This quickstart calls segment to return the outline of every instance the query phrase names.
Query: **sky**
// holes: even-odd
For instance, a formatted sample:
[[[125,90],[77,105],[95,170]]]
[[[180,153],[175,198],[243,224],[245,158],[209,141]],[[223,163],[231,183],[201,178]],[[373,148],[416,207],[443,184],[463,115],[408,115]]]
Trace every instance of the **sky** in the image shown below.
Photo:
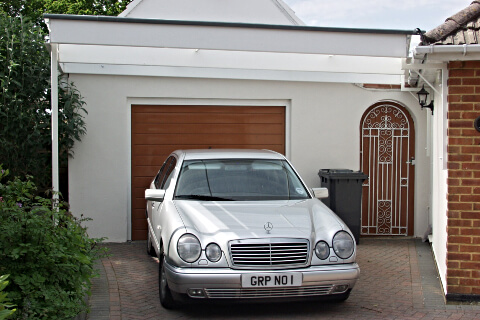
[[[442,24],[448,18],[471,4],[473,0],[282,0],[286,3],[295,11],[296,15],[308,25],[326,27],[353,28],[392,29],[405,30],[413,30],[417,28],[428,31]]]

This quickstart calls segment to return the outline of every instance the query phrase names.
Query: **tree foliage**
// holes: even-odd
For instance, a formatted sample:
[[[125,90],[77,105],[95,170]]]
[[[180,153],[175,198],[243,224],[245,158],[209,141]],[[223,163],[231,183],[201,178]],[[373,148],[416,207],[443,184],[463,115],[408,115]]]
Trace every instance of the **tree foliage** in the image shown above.
[[[46,32],[45,26],[43,24],[43,14],[47,13],[58,14],[96,15],[102,15],[115,16],[124,11],[127,5],[132,0],[10,0],[0,2],[0,10],[2,10],[8,15],[13,17],[18,16],[28,17],[35,23],[42,26]]]
[[[40,27],[21,17],[9,17],[4,14],[0,14],[0,146],[0,163],[11,170],[13,176],[24,176],[31,175],[35,177],[35,182],[41,190],[51,187],[51,123],[50,100],[50,56],[45,46],[44,37]],[[64,81],[59,93],[59,151],[63,162],[67,162],[67,155],[73,146],[75,140],[79,140],[86,131],[85,124],[83,117],[86,112],[83,107],[84,103],[77,89],[71,84]]]
[[[11,309],[15,306],[11,304],[11,300],[8,297],[7,293],[3,292],[10,282],[7,280],[9,275],[0,275],[0,320],[2,320],[6,319],[11,316],[17,310],[15,309]]]

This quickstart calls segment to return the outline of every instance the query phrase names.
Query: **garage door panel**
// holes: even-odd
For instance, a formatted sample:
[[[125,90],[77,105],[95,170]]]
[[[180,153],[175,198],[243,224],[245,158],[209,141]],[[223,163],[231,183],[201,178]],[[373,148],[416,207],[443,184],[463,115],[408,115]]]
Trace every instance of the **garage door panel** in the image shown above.
[[[144,198],[133,198],[132,201],[132,209],[144,209],[140,211],[146,212],[145,211],[146,205],[146,202]],[[142,217],[145,218],[145,215]]]
[[[153,156],[164,157],[164,161],[168,155],[173,151],[175,150],[175,146],[169,145],[159,145],[154,147],[145,145],[133,145],[132,143],[132,154],[146,156]]]
[[[185,133],[212,134],[217,134],[221,133],[230,134],[236,133],[255,134],[268,134],[280,132],[284,129],[282,124],[273,124],[267,123],[257,124],[257,126],[241,124],[217,124],[214,126],[203,124],[165,124],[161,125],[150,123],[146,123],[136,127],[132,134],[181,134]]]
[[[146,145],[155,145],[178,144],[187,144],[194,141],[200,144],[205,144],[209,143],[216,144],[232,144],[233,141],[237,144],[251,144],[255,145],[271,143],[277,144],[281,144],[284,139],[283,135],[263,135],[241,134],[185,134],[179,135],[175,134],[151,135],[134,135],[132,138],[132,143]]]
[[[132,228],[132,239],[135,240],[145,240],[147,232],[147,229],[139,229],[137,230]]]
[[[137,176],[133,175],[134,174],[134,171],[132,171],[132,175],[133,176],[132,181],[132,185],[135,186],[148,187],[152,181],[158,170],[155,172],[155,174],[148,176]]]
[[[132,109],[131,141],[132,159],[132,198],[131,202],[132,212],[132,240],[146,240],[146,228],[144,190],[149,186],[152,180],[169,154],[176,149],[220,149],[229,148],[268,149],[285,154],[285,107],[281,106],[276,107],[254,106],[243,107],[233,106],[144,106],[134,105]]]
[[[147,222],[145,218],[145,214],[144,214],[142,219],[133,219],[132,222],[132,229],[134,229],[139,230],[139,229],[147,231],[148,226]]]
[[[219,113],[234,112],[239,113],[262,114],[260,113],[281,114],[285,112],[282,110],[283,106],[276,107],[266,106],[216,106],[194,105],[187,105],[183,106],[179,105],[135,105],[135,114],[148,113],[176,113],[180,114],[189,113],[196,110],[196,108],[201,109],[202,113]]]
[[[134,172],[136,177],[150,177],[149,184],[153,178],[158,172],[158,171],[160,168],[160,166],[135,166],[132,171]]]
[[[145,209],[139,209],[137,208],[132,210],[132,219],[145,219],[146,218]]]
[[[149,187],[149,185],[148,185],[144,187],[140,187],[132,189],[132,197],[135,198],[139,198],[144,199],[145,193],[145,189]]]
[[[178,144],[174,146],[166,145],[162,146],[158,145],[154,147],[150,145],[139,145],[132,147],[132,154],[136,154],[157,156],[163,159],[162,163],[167,158],[169,154],[175,150],[182,149],[184,150],[189,149],[209,149],[207,148],[216,149],[226,149],[230,148],[251,149],[267,149],[276,151],[284,154],[284,143],[280,144],[264,144],[256,146],[255,147],[250,145],[246,146],[241,144],[214,144],[210,143],[200,144],[194,143],[196,142],[192,140],[190,144]],[[166,149],[171,150],[167,153],[164,153],[159,149]],[[278,147],[281,147],[281,150],[277,150]]]
[[[132,120],[141,125],[150,123],[159,124],[181,124],[185,123],[206,124],[222,124],[226,123],[233,124],[258,124],[277,123],[282,120],[283,115],[279,114],[266,114],[262,115],[242,114],[214,114],[192,113],[185,114],[171,113],[156,114],[151,113],[132,115]]]
[[[284,144],[282,145],[272,145],[259,147],[256,149],[265,149],[277,152],[281,154],[285,154],[285,146]]]
[[[160,167],[163,163],[168,155],[168,154],[163,155],[165,156],[154,156],[156,155],[150,156],[139,156],[134,159],[132,159],[132,165],[133,167],[140,166],[156,166]]]

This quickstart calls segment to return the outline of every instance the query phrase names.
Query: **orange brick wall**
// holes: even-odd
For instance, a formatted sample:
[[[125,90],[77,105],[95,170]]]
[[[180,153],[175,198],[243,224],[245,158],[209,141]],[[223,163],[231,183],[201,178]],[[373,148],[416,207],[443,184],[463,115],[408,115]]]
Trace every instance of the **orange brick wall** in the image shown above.
[[[448,116],[448,220],[447,231],[448,235],[447,252],[447,300],[470,300],[480,298],[480,133],[475,130],[473,125],[474,119],[480,116],[480,61],[457,61],[449,63],[448,96],[449,107]]]

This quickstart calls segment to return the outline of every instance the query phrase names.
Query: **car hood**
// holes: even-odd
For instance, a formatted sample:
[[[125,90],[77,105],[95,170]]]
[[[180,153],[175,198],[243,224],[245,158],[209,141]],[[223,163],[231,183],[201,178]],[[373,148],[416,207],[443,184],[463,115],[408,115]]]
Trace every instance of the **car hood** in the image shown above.
[[[326,239],[331,239],[336,231],[347,228],[342,221],[327,207],[317,199],[310,199],[306,200],[272,201],[255,201],[247,202],[243,201],[225,202],[182,200],[175,200],[175,206],[188,231],[196,233],[203,238],[216,237],[221,233],[227,240],[253,238],[278,237],[301,238],[309,239],[324,233]],[[267,231],[266,223],[271,224],[271,230]]]

